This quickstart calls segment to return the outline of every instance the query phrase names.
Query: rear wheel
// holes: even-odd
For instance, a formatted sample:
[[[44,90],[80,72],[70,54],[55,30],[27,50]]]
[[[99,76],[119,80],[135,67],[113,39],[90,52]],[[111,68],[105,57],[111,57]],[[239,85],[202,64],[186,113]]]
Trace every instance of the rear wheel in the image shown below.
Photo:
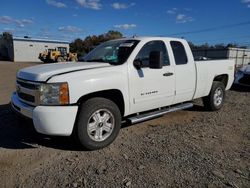
[[[70,60],[70,61],[77,62],[78,61],[77,57],[72,57]]]
[[[64,62],[65,61],[63,57],[58,57],[57,60],[57,62]]]
[[[80,109],[78,121],[76,125],[76,136],[81,145],[87,149],[92,150],[103,148],[107,146],[112,143],[117,136],[119,132],[121,124],[121,116],[120,111],[116,104],[108,99],[102,98],[94,98],[88,100],[82,104]]]
[[[223,83],[218,81],[214,81],[212,85],[211,91],[210,91],[209,95],[203,98],[203,103],[205,108],[211,111],[215,111],[220,109],[223,106],[225,98],[225,87]]]

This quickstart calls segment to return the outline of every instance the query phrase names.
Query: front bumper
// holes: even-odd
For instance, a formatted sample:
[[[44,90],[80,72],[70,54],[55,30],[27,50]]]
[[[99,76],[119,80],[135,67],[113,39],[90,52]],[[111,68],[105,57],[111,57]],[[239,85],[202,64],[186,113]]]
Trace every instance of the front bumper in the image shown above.
[[[40,106],[34,107],[26,104],[20,101],[16,93],[13,93],[11,100],[11,104],[13,109],[22,115],[32,119],[33,121],[34,126],[37,132],[48,135],[66,136],[70,136],[72,133],[78,109],[78,106]]]
[[[31,106],[24,103],[19,100],[17,94],[15,93],[13,93],[11,99],[11,105],[15,112],[16,112],[24,116],[32,119],[32,114],[34,109],[35,108]]]

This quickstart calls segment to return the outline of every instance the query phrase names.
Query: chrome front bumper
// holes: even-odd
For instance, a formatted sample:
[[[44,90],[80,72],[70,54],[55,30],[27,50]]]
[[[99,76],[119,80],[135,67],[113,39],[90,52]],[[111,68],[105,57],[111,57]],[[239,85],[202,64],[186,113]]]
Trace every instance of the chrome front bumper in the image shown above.
[[[78,106],[38,106],[34,107],[26,104],[21,101],[18,97],[16,93],[12,94],[11,102],[12,108],[18,113],[22,115],[32,119],[33,121],[34,126],[37,132],[48,135],[66,136],[70,136],[72,133],[78,109]]]
[[[16,111],[18,113],[20,113],[22,115],[32,119],[34,107],[28,105],[24,103],[19,100],[17,95],[16,92],[12,94],[11,103],[11,105],[15,112]]]

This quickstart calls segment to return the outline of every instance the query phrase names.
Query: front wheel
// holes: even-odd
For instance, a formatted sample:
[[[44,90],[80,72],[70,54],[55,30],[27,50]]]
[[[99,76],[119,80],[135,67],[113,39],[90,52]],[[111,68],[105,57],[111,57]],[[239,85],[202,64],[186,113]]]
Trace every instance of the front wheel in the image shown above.
[[[94,98],[88,100],[82,104],[80,108],[78,121],[76,125],[76,134],[77,138],[81,145],[87,149],[92,150],[100,149],[106,147],[114,141],[118,134],[120,129],[121,123],[121,116],[120,111],[116,104],[110,100],[103,98]]]
[[[213,111],[217,111],[218,110],[223,106],[225,98],[225,87],[223,83],[218,81],[214,81],[212,85],[211,91],[210,91],[209,95],[203,98],[203,102],[204,106],[207,110]]]
[[[62,57],[58,57],[57,60],[57,62],[64,62],[66,60]]]

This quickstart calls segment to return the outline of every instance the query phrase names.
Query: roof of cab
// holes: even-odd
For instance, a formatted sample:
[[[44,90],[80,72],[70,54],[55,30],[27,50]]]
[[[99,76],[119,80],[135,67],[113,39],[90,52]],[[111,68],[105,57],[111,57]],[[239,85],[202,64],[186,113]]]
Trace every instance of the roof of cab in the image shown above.
[[[155,37],[149,36],[142,36],[138,37],[131,37],[125,38],[115,39],[118,40],[141,40],[139,41],[148,40],[146,41],[151,40],[167,40],[172,41],[170,40],[180,41],[184,41],[185,39],[178,38],[168,37],[159,37],[153,36]]]

